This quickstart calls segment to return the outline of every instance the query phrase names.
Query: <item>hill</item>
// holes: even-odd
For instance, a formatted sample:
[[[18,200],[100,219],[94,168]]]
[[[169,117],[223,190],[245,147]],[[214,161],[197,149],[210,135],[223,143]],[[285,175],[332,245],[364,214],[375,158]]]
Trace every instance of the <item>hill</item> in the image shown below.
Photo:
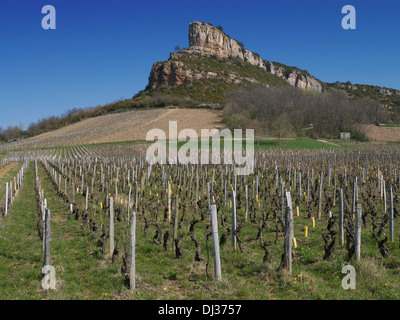
[[[162,129],[168,134],[169,121],[178,121],[178,132],[183,129],[188,128],[193,128],[199,135],[201,129],[211,128],[219,128],[221,124],[222,115],[220,111],[204,109],[196,109],[160,108],[151,110],[139,110],[116,114],[112,114],[84,120],[57,130],[42,134],[38,136],[0,146],[0,150],[9,150],[69,146],[91,144],[105,143],[123,141],[146,140],[146,135],[149,130],[156,128]]]
[[[333,83],[328,83],[326,84],[328,88],[333,88],[346,91],[351,97],[358,98],[363,98],[367,97],[376,101],[377,101],[390,113],[392,122],[400,123],[400,90],[369,85],[353,84],[349,82],[344,83],[338,82]]]
[[[309,74],[306,70],[263,59],[256,53],[246,49],[242,43],[225,34],[222,27],[215,27],[208,23],[193,21],[189,26],[189,47],[170,54],[169,60],[156,62],[152,66],[147,87],[131,98],[119,101],[102,106],[84,109],[72,109],[60,117],[53,116],[31,124],[26,131],[19,127],[10,127],[5,130],[0,130],[0,142],[8,142],[33,137],[74,124],[86,119],[135,110],[158,108],[164,108],[171,105],[186,108],[200,108],[223,109],[229,102],[229,95],[240,88],[258,85],[266,88],[291,86],[301,89],[305,92],[311,92],[319,94],[333,92],[338,90],[346,93],[350,99],[354,100],[367,98],[377,102],[381,105],[384,112],[378,112],[375,122],[400,123],[400,91],[393,89],[364,85],[354,85],[350,83],[325,83]],[[324,136],[324,132],[319,132],[320,135]]]

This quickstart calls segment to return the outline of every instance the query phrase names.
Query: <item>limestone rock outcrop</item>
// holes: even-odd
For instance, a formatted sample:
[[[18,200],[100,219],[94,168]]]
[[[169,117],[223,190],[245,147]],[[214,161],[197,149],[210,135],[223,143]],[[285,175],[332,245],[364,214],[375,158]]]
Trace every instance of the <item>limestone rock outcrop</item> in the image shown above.
[[[236,57],[265,69],[265,63],[258,54],[254,53],[247,49],[244,49],[240,43],[227,35],[219,29],[209,24],[197,21],[195,21],[189,24],[189,50],[193,52],[197,52],[201,54],[207,54],[216,55],[221,58]]]
[[[301,89],[310,90],[314,90],[318,92],[322,92],[322,85],[320,81],[309,75],[307,73],[296,68],[292,68],[283,66],[277,66],[274,62],[268,61],[266,65],[266,70],[271,73],[285,79],[290,85],[297,87]]]
[[[215,78],[219,78],[216,73],[190,69],[185,67],[183,63],[179,61],[180,54],[194,54],[192,58],[196,58],[195,54],[216,56],[221,59],[231,57],[238,58],[286,80],[291,85],[302,89],[311,90],[322,91],[322,87],[321,82],[302,71],[296,68],[289,68],[289,70],[283,66],[277,66],[272,62],[263,60],[258,54],[244,48],[241,43],[225,34],[222,30],[207,23],[197,21],[193,21],[189,26],[189,48],[171,54],[170,59],[164,62],[158,62],[154,63],[150,74],[148,87],[153,89],[158,87],[167,86],[175,86],[187,83],[191,83],[195,80]],[[243,79],[233,74],[229,74],[225,79],[221,79],[227,82],[241,82]],[[245,78],[249,81],[254,82],[254,79]]]

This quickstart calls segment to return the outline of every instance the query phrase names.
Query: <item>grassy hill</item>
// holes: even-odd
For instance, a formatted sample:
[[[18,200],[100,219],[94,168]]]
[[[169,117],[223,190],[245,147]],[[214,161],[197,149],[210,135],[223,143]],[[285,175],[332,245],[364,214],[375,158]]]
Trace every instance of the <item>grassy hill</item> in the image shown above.
[[[176,105],[188,107],[198,107],[207,104],[223,104],[228,92],[234,90],[238,83],[242,84],[257,83],[269,86],[288,86],[287,82],[281,78],[272,74],[261,68],[253,65],[238,58],[233,57],[223,58],[219,58],[215,56],[203,56],[197,53],[180,52],[179,55],[173,57],[170,61],[182,63],[185,70],[199,74],[213,73],[213,78],[205,78],[181,85],[172,87],[161,87],[154,89],[148,89],[140,93],[133,98],[139,101],[151,97],[156,100],[174,101]]]

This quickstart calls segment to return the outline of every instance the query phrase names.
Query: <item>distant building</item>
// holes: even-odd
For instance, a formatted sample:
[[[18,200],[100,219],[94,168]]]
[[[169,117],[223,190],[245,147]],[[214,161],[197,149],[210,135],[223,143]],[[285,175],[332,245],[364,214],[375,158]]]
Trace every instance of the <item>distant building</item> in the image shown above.
[[[341,132],[340,135],[340,139],[350,139],[350,132]]]

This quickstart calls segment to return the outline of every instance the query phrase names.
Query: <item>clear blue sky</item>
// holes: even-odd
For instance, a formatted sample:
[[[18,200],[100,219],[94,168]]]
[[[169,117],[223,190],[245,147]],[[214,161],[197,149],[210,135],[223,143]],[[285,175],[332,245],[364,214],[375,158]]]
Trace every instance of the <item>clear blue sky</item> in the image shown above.
[[[188,23],[197,20],[223,26],[225,32],[234,38],[243,42],[247,48],[260,54],[262,58],[296,66],[306,70],[324,82],[348,81],[400,89],[400,2],[396,0],[329,0],[199,1],[187,0],[183,1],[73,0],[0,0],[0,126],[4,127],[21,123],[26,127],[32,122],[51,115],[59,115],[69,109],[101,105],[121,99],[131,97],[146,86],[153,61],[167,60],[176,45],[188,48]],[[354,5],[357,11],[357,29],[344,31],[341,26],[342,15],[341,10],[345,4]],[[56,8],[56,30],[42,30],[42,7],[49,4]]]

